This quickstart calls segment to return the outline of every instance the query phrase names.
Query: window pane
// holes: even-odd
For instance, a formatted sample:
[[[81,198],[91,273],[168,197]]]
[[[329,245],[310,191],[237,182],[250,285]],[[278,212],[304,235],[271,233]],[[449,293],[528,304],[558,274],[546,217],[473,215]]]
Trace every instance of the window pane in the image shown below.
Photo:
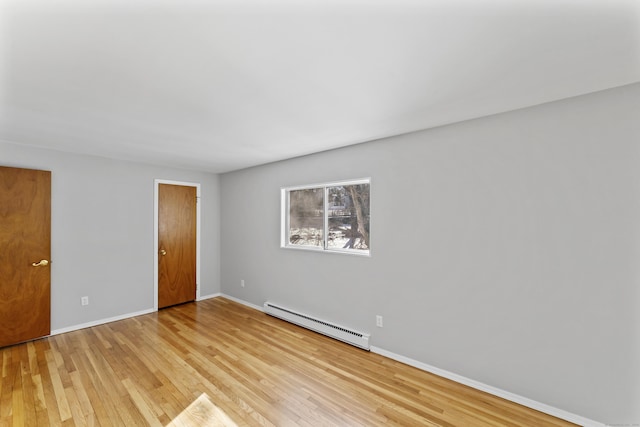
[[[329,227],[327,248],[332,249],[370,250],[369,233],[369,204],[370,184],[359,184],[357,185],[336,186],[328,188],[328,221]]]
[[[293,190],[289,192],[289,205],[290,209],[289,226],[289,244],[295,245],[314,246],[318,246],[323,247],[324,209],[324,188],[315,188],[313,189]]]

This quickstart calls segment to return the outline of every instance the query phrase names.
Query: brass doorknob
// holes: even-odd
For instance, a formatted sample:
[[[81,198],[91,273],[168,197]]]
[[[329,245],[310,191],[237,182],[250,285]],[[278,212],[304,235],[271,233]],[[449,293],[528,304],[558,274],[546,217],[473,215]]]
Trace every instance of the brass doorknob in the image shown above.
[[[167,250],[161,249],[160,252],[161,255],[164,256],[165,256],[167,252],[165,251]]]
[[[32,263],[32,266],[36,267],[43,266],[47,266],[49,263],[49,261],[45,259],[41,260],[42,261]]]

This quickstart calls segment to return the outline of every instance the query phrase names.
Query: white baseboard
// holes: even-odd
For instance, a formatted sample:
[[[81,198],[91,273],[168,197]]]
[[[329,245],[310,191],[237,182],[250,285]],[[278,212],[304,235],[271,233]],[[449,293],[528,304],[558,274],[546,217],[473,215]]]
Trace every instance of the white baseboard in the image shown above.
[[[261,306],[256,305],[240,299],[223,293],[220,296],[238,303],[255,309],[259,311],[264,312],[264,308]]]
[[[217,293],[213,294],[202,296],[201,296],[195,300],[197,301],[201,301],[218,297],[222,296],[222,294],[220,293]]]
[[[140,311],[121,315],[109,318],[103,319],[98,320],[63,328],[52,330],[50,336],[56,335],[83,329],[130,318],[151,313],[158,311],[154,309],[148,309]],[[199,297],[196,301],[200,301],[217,297],[224,296],[220,292],[215,294],[207,295]],[[232,299],[232,297],[228,297],[226,298]]]
[[[372,346],[369,351],[380,355],[451,380],[504,399],[541,412],[585,427],[605,427],[605,424],[594,421],[583,417],[512,393],[465,377],[427,364],[386,350],[378,347]],[[135,312],[64,328],[53,330],[51,336],[78,330],[155,312],[154,308]],[[218,293],[199,297],[198,301],[219,297],[222,297],[259,311],[264,312],[263,307],[223,293]]]
[[[109,318],[94,321],[82,324],[72,326],[51,331],[51,336],[65,333],[109,323],[151,313],[156,312],[156,310],[152,309],[148,309],[146,310],[140,311],[121,315]]]
[[[456,382],[490,394],[535,410],[585,427],[603,427],[606,425],[580,416],[533,400],[465,377],[394,353],[380,348],[372,346],[370,351],[397,361],[451,380]]]
[[[465,377],[409,358],[383,349],[378,347],[372,346],[370,351],[408,365],[439,376],[490,394],[538,411],[585,427],[605,427],[605,424],[594,421],[583,417],[515,394]],[[246,301],[222,293],[220,296],[241,304],[255,309],[264,312],[263,307],[255,305]]]

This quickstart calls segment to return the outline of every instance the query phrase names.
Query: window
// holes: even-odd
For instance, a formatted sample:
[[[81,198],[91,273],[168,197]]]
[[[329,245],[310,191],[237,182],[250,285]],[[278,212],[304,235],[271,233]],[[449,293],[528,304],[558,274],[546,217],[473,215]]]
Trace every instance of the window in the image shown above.
[[[370,179],[357,180],[298,187],[282,188],[282,234],[281,247],[341,252],[368,255],[370,250]]]

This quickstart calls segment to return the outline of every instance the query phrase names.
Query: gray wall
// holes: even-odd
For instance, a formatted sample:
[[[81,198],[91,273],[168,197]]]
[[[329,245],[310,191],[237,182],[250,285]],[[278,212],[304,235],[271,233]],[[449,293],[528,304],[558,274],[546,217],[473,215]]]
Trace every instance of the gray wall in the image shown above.
[[[170,169],[142,164],[40,149],[0,142],[0,165],[7,166],[52,170],[52,330],[64,329],[87,323],[152,309],[154,301],[154,178],[201,183],[201,296],[220,292],[219,276],[219,176],[211,174]],[[80,298],[86,295],[90,300],[90,306],[81,307]]]
[[[372,334],[372,345],[570,412],[606,423],[640,422],[640,293],[640,85],[636,84],[573,99],[221,175],[222,292],[260,306],[266,299]],[[371,176],[372,252],[371,258],[280,249],[280,187]],[[375,314],[384,315],[384,328],[375,328]]]

